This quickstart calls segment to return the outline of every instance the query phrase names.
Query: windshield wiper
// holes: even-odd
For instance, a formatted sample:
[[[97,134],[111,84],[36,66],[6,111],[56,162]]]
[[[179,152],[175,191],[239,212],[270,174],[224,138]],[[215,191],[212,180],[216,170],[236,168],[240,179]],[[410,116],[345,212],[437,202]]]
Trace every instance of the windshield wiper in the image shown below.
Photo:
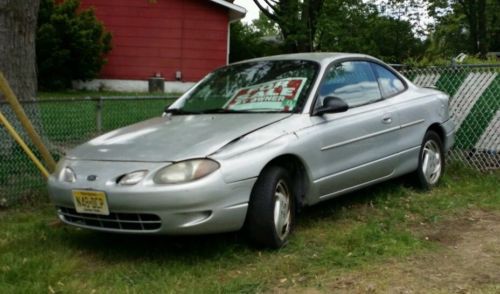
[[[216,113],[216,114],[223,113],[248,113],[253,111],[245,110],[237,110],[218,108],[212,108],[214,109],[209,109],[201,111],[199,112],[203,114]]]
[[[201,114],[215,113],[219,114],[220,113],[229,113],[227,114],[234,113],[285,113],[285,112],[270,108],[264,108],[244,109],[239,109],[241,110],[233,109],[227,109],[215,108],[213,109],[209,109],[200,111]]]
[[[182,109],[176,108],[172,108],[170,109],[167,107],[164,112],[167,114],[178,115],[183,115],[204,114],[221,114],[242,113],[260,113],[258,112],[267,113],[276,113],[279,111],[255,111],[255,109],[243,110],[226,109],[222,108],[217,108],[209,109],[198,111],[187,111]]]
[[[201,112],[186,111],[182,109],[176,108],[168,108],[168,106],[167,106],[164,111],[165,114],[179,115],[186,114],[200,114]]]
[[[189,114],[187,115],[196,114],[200,114],[219,113],[229,113],[248,112],[246,111],[237,111],[225,109],[217,108],[204,110],[198,111],[187,111],[182,109],[176,108],[172,108],[170,109],[167,107],[164,112],[167,114],[178,115]]]

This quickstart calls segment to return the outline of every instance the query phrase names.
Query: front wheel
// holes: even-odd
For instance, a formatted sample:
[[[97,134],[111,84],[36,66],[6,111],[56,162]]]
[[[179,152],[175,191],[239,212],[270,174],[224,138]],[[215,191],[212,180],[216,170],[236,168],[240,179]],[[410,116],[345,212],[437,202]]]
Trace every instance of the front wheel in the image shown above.
[[[425,136],[421,146],[418,168],[416,174],[417,186],[423,189],[428,190],[437,184],[441,178],[444,171],[445,161],[442,142],[438,134],[433,131],[428,131]]]
[[[294,223],[294,195],[289,174],[284,168],[277,166],[272,166],[265,169],[259,177],[252,191],[245,225],[250,240],[256,245],[276,249],[286,245]]]

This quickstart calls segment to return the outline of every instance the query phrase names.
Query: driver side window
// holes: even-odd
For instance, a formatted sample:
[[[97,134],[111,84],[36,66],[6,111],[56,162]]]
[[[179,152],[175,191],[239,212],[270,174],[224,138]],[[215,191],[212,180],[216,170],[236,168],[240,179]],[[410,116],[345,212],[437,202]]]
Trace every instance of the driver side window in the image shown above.
[[[369,63],[362,61],[347,61],[335,65],[331,67],[326,74],[326,77],[319,91],[320,97],[320,104],[325,97],[332,96],[340,98],[346,102],[350,108],[368,104],[382,99],[382,97],[377,80]]]

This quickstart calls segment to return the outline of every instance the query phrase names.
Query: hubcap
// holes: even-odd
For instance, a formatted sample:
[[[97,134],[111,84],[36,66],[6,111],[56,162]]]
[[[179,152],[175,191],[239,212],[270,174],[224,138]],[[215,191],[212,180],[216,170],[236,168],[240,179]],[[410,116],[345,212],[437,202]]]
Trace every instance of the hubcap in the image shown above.
[[[277,234],[280,239],[283,240],[286,238],[290,230],[291,218],[290,195],[289,190],[286,184],[283,180],[279,180],[276,186],[274,197],[275,201],[274,212],[274,222]]]
[[[441,154],[440,149],[437,143],[432,140],[430,140],[425,143],[422,154],[422,171],[425,178],[428,183],[432,185],[436,183],[439,179],[441,174],[442,164]]]

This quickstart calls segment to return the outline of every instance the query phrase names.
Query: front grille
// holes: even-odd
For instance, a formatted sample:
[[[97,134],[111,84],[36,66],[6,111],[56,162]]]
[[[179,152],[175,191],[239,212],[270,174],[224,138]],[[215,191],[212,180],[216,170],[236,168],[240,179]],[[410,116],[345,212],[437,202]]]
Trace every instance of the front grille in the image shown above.
[[[63,207],[58,207],[58,213],[67,222],[77,225],[83,225],[91,227],[131,231],[153,231],[159,229],[161,226],[161,220],[159,216],[152,214],[121,213],[110,213],[110,215],[84,214],[76,212],[75,209]]]

